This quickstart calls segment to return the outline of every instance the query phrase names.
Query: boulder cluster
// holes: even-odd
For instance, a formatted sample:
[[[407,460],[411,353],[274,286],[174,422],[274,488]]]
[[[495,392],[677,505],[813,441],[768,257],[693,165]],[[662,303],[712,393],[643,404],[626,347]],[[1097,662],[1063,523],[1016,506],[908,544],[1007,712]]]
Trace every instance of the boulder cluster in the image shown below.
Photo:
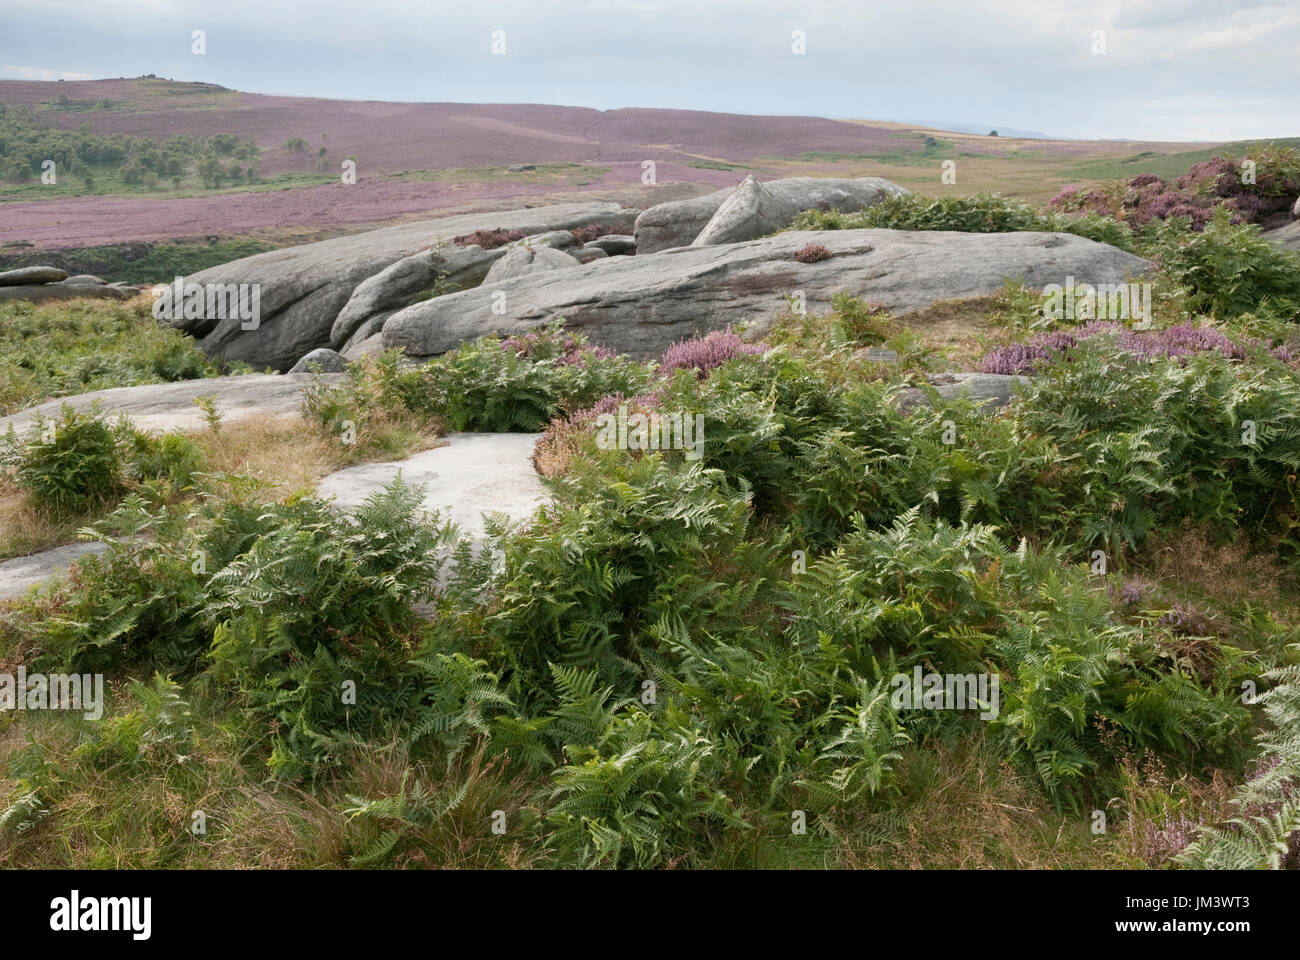
[[[29,266],[0,272],[0,300],[13,299],[40,303],[89,297],[125,300],[138,294],[138,288],[124,283],[110,283],[96,276],[85,274],[71,276],[64,270],[51,266]]]
[[[584,331],[593,342],[636,357],[654,356],[681,339],[743,324],[758,334],[782,312],[826,311],[839,291],[880,303],[900,315],[940,301],[996,293],[1010,277],[1039,288],[1073,276],[1094,284],[1125,282],[1146,272],[1150,263],[1118,249],[1070,234],[1037,232],[988,234],[867,229],[796,231],[787,229],[802,210],[855,212],[908,191],[883,179],[792,178],[761,183],[750,175],[733,188],[637,210],[609,202],[573,203],[419,221],[256,255],[192,274],[183,282],[221,291],[256,284],[260,308],[256,319],[208,311],[159,321],[189,333],[213,359],[283,372],[338,371],[361,357],[397,347],[414,358],[438,355],[480,335],[519,335],[559,320]],[[24,275],[23,283],[74,282],[55,272]]]

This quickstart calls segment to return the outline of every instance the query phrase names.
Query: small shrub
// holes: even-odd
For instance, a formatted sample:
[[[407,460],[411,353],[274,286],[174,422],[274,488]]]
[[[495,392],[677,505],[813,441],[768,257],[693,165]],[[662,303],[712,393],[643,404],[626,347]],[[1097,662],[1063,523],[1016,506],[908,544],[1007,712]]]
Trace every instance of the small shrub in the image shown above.
[[[478,245],[485,250],[496,249],[510,243],[523,239],[526,235],[522,230],[495,229],[481,229],[472,233],[453,238],[453,243],[462,246]]]
[[[590,224],[588,225],[570,230],[570,232],[579,244],[584,244],[589,241],[615,232],[614,228],[605,224]]]
[[[1300,312],[1300,254],[1277,248],[1263,237],[1258,227],[1251,225],[1234,225],[1227,210],[1220,208],[1200,232],[1188,231],[1186,221],[1174,218],[1156,224],[1151,234],[1150,251],[1171,278],[1190,292],[1188,305],[1191,309],[1209,311],[1221,319],[1234,318],[1259,309],[1265,302],[1294,320]]]
[[[721,366],[734,357],[738,356],[763,354],[769,348],[764,344],[747,344],[728,327],[725,331],[712,331],[702,338],[681,341],[670,346],[663,355],[661,369],[666,374],[681,370],[695,370],[698,378],[703,379],[711,371]]]
[[[117,435],[111,426],[95,413],[81,413],[65,405],[61,420],[41,423],[42,435],[33,438],[24,449],[17,471],[17,481],[39,508],[55,516],[63,516],[82,512],[109,502],[122,491],[122,474]]]
[[[814,243],[809,243],[795,252],[794,259],[801,263],[813,263],[829,259],[833,256],[831,252],[824,244]]]

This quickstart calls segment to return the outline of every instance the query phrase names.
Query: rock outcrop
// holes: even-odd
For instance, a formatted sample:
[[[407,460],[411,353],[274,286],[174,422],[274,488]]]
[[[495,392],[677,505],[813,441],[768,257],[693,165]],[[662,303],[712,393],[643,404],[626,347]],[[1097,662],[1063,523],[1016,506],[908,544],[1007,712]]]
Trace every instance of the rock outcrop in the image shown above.
[[[342,372],[347,366],[347,360],[337,352],[328,348],[318,348],[305,355],[288,371],[292,374],[317,372],[330,373]]]
[[[34,285],[52,283],[59,283],[68,278],[67,272],[59,268],[48,266],[30,266],[0,272],[0,286]]]
[[[702,246],[735,243],[758,238],[774,232],[787,224],[785,212],[771,192],[750,175],[725,199],[705,226],[692,242],[692,246]]]
[[[872,205],[892,194],[905,194],[910,192],[882,178],[867,177],[855,179],[809,178],[790,178],[765,182],[762,186],[771,196],[778,212],[776,229],[788,225],[797,214],[807,209],[853,211]],[[722,205],[739,188],[726,188],[703,196],[656,205],[642,212],[636,219],[634,230],[637,254],[641,255],[690,244],[698,237]]]
[[[508,252],[503,248],[487,251],[476,245],[460,246],[443,241],[435,247],[401,259],[360,283],[352,293],[334,321],[329,332],[329,344],[336,349],[342,349],[363,325],[378,314],[407,305],[421,293],[438,289],[453,290],[475,286],[482,281],[493,263]]]
[[[508,249],[505,255],[492,264],[483,280],[484,284],[489,284],[548,271],[571,268],[579,265],[579,261],[565,252],[544,245],[534,247],[526,243]]]
[[[361,283],[393,265],[423,250],[479,230],[520,230],[529,234],[601,223],[627,230],[637,212],[611,203],[574,203],[503,212],[464,215],[410,223],[256,255],[202,271],[185,278],[186,284],[257,284],[260,313],[254,325],[238,317],[209,316],[165,321],[197,337],[206,353],[217,360],[249,362],[252,366],[286,370],[313,348],[344,345],[332,335],[336,321]],[[351,312],[347,323],[359,326],[368,319],[359,308]],[[486,271],[488,264],[476,260],[472,269]],[[444,249],[439,257],[460,256]]]
[[[790,298],[802,297],[807,311],[828,311],[832,295],[840,291],[883,303],[898,313],[919,309],[936,301],[997,293],[1006,278],[1019,278],[1032,288],[1065,281],[1067,275],[1091,283],[1120,283],[1149,269],[1149,262],[1110,246],[1069,234],[1031,232],[984,234],[869,229],[836,231],[796,231],[738,244],[682,247],[650,256],[617,257],[565,270],[517,278],[415,304],[390,316],[382,329],[385,347],[398,347],[415,356],[439,354],[468,339],[493,333],[511,335],[534,329],[562,317],[570,327],[584,330],[594,342],[640,357],[657,355],[676,340],[747,321],[767,321],[790,307]],[[796,262],[794,252],[815,240],[833,253],[829,259],[811,263]]]

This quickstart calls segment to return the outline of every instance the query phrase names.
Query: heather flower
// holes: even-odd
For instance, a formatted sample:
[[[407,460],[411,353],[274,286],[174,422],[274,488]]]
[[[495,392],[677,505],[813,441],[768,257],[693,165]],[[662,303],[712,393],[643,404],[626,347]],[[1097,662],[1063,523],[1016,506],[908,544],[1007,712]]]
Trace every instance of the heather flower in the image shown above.
[[[794,259],[801,263],[813,263],[831,258],[832,254],[830,250],[825,245],[818,243],[809,243],[795,252]]]
[[[603,224],[590,224],[588,225],[570,230],[571,234],[579,244],[583,244],[599,237],[615,232],[613,227]]]
[[[1189,323],[1180,324],[1161,331],[1142,332],[1131,330],[1118,323],[1094,320],[1080,327],[1037,334],[1022,343],[1009,344],[992,349],[982,358],[980,368],[985,373],[1010,374],[1031,373],[1045,365],[1067,358],[1069,353],[1081,340],[1103,333],[1117,334],[1117,344],[1121,350],[1137,359],[1150,359],[1166,357],[1183,358],[1214,349],[1229,358],[1239,360],[1246,357],[1246,349],[1211,327],[1197,327]],[[1290,360],[1290,354],[1284,347],[1270,351],[1277,359]]]
[[[507,230],[503,229],[489,230],[482,229],[472,233],[453,238],[453,243],[462,246],[478,245],[485,250],[491,250],[522,239],[526,236],[522,230]]]
[[[728,327],[725,331],[713,331],[701,339],[684,340],[670,346],[662,357],[662,369],[665,374],[681,369],[695,369],[700,379],[704,378],[707,372],[719,367],[736,356],[762,354],[769,349],[765,343],[747,344]]]

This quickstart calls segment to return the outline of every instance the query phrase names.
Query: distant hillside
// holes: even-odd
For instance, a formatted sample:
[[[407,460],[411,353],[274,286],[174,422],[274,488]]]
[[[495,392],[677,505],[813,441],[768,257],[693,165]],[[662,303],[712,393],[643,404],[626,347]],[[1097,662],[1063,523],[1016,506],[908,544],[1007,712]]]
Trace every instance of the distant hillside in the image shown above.
[[[222,237],[279,245],[419,216],[550,202],[582,195],[644,204],[733,184],[751,172],[763,179],[785,176],[882,176],[926,193],[995,191],[1041,201],[1065,184],[1150,158],[1166,169],[1216,146],[1036,140],[937,131],[907,124],[811,117],[751,116],[696,111],[631,108],[604,111],[570,106],[342,101],[245,93],[210,84],[141,78],[91,81],[0,81],[0,103],[24,134],[0,139],[0,260],[33,250]],[[41,164],[56,144],[68,159],[53,185],[41,182]],[[943,161],[957,162],[958,184],[940,183]],[[340,170],[348,159],[356,164],[356,184],[341,183]],[[646,160],[655,164],[654,185],[645,184]]]

